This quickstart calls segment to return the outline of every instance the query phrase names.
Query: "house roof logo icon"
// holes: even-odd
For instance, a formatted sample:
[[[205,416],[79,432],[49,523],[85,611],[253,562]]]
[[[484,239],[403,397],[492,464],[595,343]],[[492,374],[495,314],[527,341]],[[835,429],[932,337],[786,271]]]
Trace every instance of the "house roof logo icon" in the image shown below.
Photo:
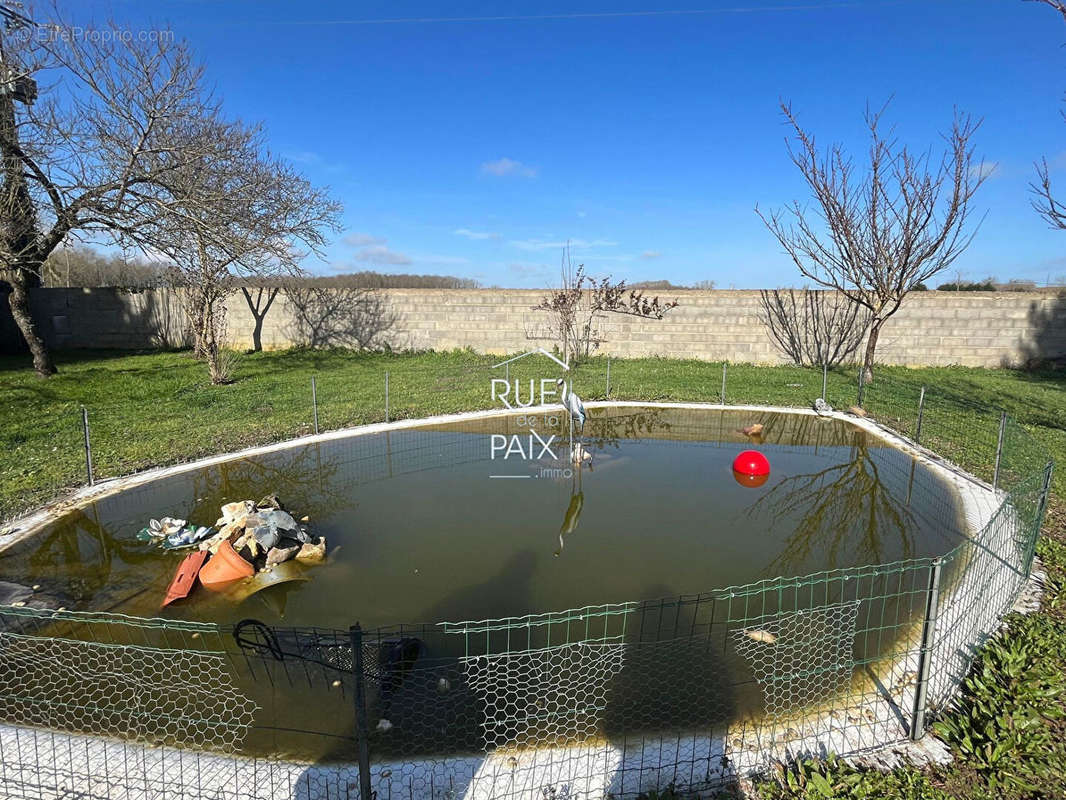
[[[564,370],[569,371],[570,369],[569,365],[556,357],[551,353],[539,347],[508,359],[497,364],[492,365],[492,369],[504,366],[533,355],[542,355],[547,357],[563,368]]]

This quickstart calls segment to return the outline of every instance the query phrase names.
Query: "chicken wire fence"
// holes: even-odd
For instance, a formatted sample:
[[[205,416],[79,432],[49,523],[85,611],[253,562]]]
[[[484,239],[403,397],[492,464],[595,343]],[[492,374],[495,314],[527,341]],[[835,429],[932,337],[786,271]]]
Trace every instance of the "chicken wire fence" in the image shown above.
[[[862,404],[874,422],[907,438],[947,468],[976,475],[990,500],[983,527],[944,556],[768,580],[692,595],[513,617],[346,630],[271,627],[254,620],[225,625],[0,605],[0,788],[19,797],[371,798],[624,797],[668,787],[697,791],[765,770],[778,760],[834,753],[851,756],[923,735],[929,717],[950,704],[980,643],[1000,625],[1027,581],[1052,475],[1046,451],[1019,423],[997,410],[926,387],[883,379],[862,389]],[[416,413],[415,393],[390,376],[390,414]],[[821,395],[822,375],[795,381],[796,406]],[[472,391],[488,372],[463,370],[445,378]],[[319,396],[319,426],[332,426],[345,406],[332,407]],[[615,367],[611,396],[633,396]],[[588,398],[596,397],[578,372],[574,386]],[[666,399],[699,399],[683,387]]]

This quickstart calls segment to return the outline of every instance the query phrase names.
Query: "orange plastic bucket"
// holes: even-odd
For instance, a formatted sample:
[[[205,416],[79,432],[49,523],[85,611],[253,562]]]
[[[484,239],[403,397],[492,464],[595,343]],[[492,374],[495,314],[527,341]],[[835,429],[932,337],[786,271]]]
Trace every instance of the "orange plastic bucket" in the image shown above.
[[[254,575],[254,567],[236,552],[228,540],[222,543],[213,557],[201,569],[199,573],[200,582],[204,587],[213,591],[219,591],[225,588],[234,581]]]

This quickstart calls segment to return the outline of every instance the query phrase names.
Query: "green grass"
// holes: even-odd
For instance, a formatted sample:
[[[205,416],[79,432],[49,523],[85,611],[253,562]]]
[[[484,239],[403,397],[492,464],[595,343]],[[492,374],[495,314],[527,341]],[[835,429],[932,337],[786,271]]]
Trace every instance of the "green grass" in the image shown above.
[[[502,372],[488,369],[497,359],[466,352],[389,355],[346,352],[290,351],[246,356],[229,386],[209,386],[204,366],[182,352],[140,354],[84,353],[60,355],[58,376],[37,380],[24,358],[0,358],[0,519],[49,499],[85,480],[80,407],[89,409],[96,475],[111,476],[309,433],[313,427],[310,380],[317,376],[320,427],[324,430],[383,420],[385,415],[385,375],[388,371],[391,419],[493,407],[488,382]],[[908,768],[886,774],[851,769],[836,760],[792,765],[756,788],[763,798],[903,798],[907,800],[942,800],[946,798],[1049,798],[1066,796],[1066,594],[1061,593],[1066,566],[1066,375],[963,368],[881,368],[866,403],[910,431],[919,387],[931,387],[921,438],[937,449],[958,448],[950,454],[978,472],[990,474],[998,425],[984,405],[1002,406],[1036,440],[1036,453],[1015,452],[1003,469],[1026,472],[1049,452],[1060,466],[1053,484],[1053,502],[1038,550],[1052,577],[1043,612],[1017,619],[979,655],[958,707],[935,723],[957,758],[950,767],[926,771]],[[641,359],[611,361],[612,398],[643,400],[718,401],[723,365],[696,361]],[[727,400],[731,403],[807,405],[821,393],[821,373],[798,368],[728,365]],[[607,359],[600,357],[581,366],[573,377],[576,390],[586,399],[604,398],[607,387]],[[835,406],[850,406],[856,399],[855,370],[843,369],[829,374],[828,399]],[[544,359],[514,364],[510,378],[554,377]],[[976,407],[943,399],[945,393],[977,403]]]

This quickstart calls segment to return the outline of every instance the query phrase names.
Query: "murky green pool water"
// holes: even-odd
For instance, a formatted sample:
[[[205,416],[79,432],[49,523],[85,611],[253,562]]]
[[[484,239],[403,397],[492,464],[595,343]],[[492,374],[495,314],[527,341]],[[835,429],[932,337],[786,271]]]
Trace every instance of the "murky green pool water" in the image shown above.
[[[581,440],[593,459],[576,470],[568,459],[568,431],[559,418],[514,415],[339,439],[231,462],[169,477],[90,503],[0,555],[0,572],[6,580],[40,585],[75,608],[226,622],[253,617],[269,623],[345,628],[357,620],[368,628],[387,624],[488,618],[692,593],[772,577],[945,553],[963,534],[956,493],[920,462],[847,424],[805,415],[633,407],[593,410]],[[297,516],[310,514],[314,531],[329,540],[328,564],[307,568],[307,580],[272,588],[236,605],[198,587],[188,599],[160,611],[160,602],[181,555],[135,539],[150,517],[172,516],[211,526],[224,502],[274,493]],[[756,488],[737,483],[730,467],[735,454],[749,447],[765,453],[773,468],[768,482]],[[739,430],[758,421],[765,428],[756,444]]]

